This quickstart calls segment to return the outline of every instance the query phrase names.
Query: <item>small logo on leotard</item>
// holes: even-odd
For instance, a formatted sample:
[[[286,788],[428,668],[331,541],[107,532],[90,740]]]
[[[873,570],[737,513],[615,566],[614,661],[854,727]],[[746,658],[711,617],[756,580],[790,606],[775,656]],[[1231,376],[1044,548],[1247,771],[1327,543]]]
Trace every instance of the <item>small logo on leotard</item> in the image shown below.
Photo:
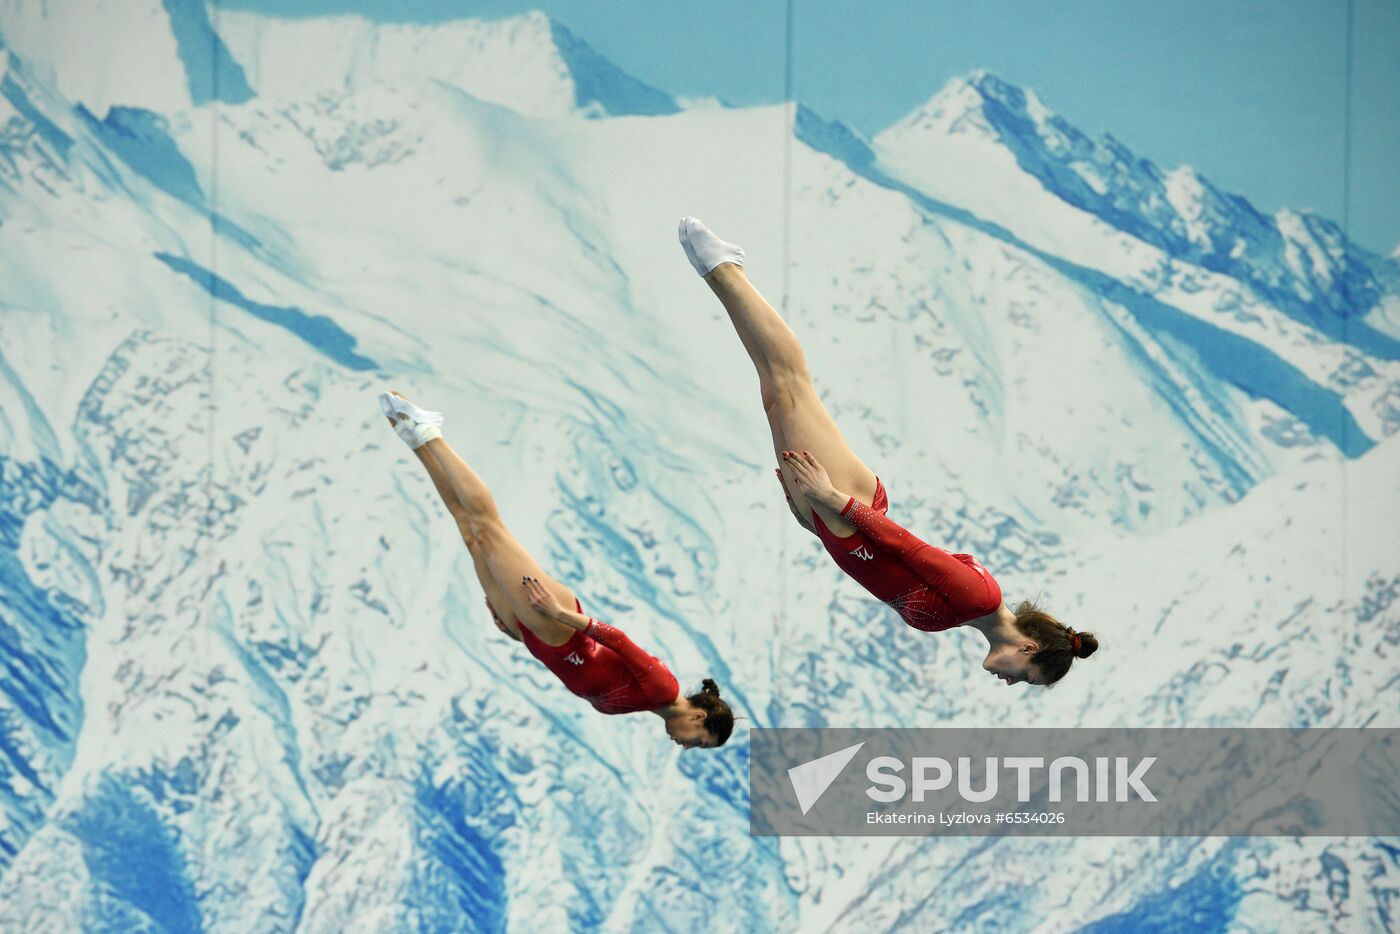
[[[565,660],[575,665],[581,665],[584,663],[584,659],[575,652],[572,652],[565,656]]]
[[[875,556],[865,545],[861,545],[850,552],[850,554],[863,560],[872,560]]]

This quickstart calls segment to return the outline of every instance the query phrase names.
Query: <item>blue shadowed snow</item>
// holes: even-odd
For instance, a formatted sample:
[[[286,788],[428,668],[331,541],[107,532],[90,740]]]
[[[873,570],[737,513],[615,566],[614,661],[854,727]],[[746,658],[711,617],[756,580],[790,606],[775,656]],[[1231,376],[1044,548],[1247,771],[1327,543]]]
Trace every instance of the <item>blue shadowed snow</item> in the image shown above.
[[[67,496],[93,505],[93,490],[46,462],[39,466],[17,462],[0,456],[0,869],[4,866],[42,823],[59,779],[70,764],[83,717],[79,679],[86,660],[85,633],[81,616],[83,608],[70,599],[38,587],[26,573],[16,553],[26,515],[49,508],[57,497]],[[28,784],[33,790],[21,795],[16,788]]]
[[[141,108],[125,107],[111,107],[105,119],[100,121],[80,104],[76,109],[77,113],[100,138],[105,145],[140,175],[162,190],[182,201],[198,206],[204,199],[195,171],[168,133],[168,122],[162,115]]]
[[[1390,899],[1378,902],[1376,922],[1381,930],[1392,931],[1400,921],[1396,911],[1397,906]],[[1375,840],[1376,852],[1382,857],[1377,862],[1392,871],[1400,867],[1400,847],[1384,840]]]
[[[869,146],[852,130],[838,121],[826,121],[809,108],[799,104],[796,108],[794,123],[794,133],[795,137],[817,151],[829,155],[845,164],[857,174],[872,180],[871,175],[879,172],[874,169],[875,157]],[[876,183],[891,187],[884,181]]]
[[[140,108],[114,106],[100,122],[84,106],[74,108],[79,116],[107,147],[135,172],[166,193],[206,213],[214,230],[248,250],[263,255],[262,245],[254,236],[211,208],[207,203],[193,166],[185,157],[168,131],[168,121],[160,114]]]
[[[260,319],[285,328],[334,361],[353,370],[364,371],[377,369],[378,365],[373,361],[355,353],[356,340],[326,316],[310,315],[298,308],[265,305],[248,299],[232,284],[196,263],[187,259],[158,252],[155,257],[174,270],[191,278],[216,298],[240,308]]]
[[[157,930],[171,934],[202,931],[199,906],[175,835],[162,821],[145,788],[126,784],[114,776],[104,776],[84,801],[81,809],[66,819],[67,829],[81,842],[84,861],[97,891],[136,909],[156,925]],[[118,929],[130,923],[130,912],[124,911],[119,919],[104,916],[104,898],[90,906],[89,927],[101,930]]]
[[[314,838],[294,824],[290,824],[291,844],[289,848],[283,851],[292,866],[298,885],[295,904],[296,914],[291,923],[294,928],[299,924],[306,907],[306,881],[317,858],[318,848]]]
[[[40,136],[56,150],[61,158],[65,158],[74,141],[41,113],[8,72],[0,82],[0,94],[13,106],[15,110],[32,124]]]
[[[508,812],[496,809],[513,789],[510,778],[497,768],[497,750],[484,749],[470,759],[469,774],[456,774],[444,784],[438,784],[424,771],[414,785],[418,816],[416,832],[417,842],[434,857],[432,863],[449,871],[449,877],[421,880],[436,889],[435,898],[420,907],[429,925],[424,930],[459,931],[465,922],[478,931],[505,931],[508,907],[505,868],[494,843],[513,821]]]
[[[254,96],[242,68],[232,57],[222,40],[213,29],[203,0],[162,0],[176,40],[178,52],[184,66],[192,102],[198,106],[215,100],[232,104],[243,103]]]
[[[215,232],[239,244],[249,251],[269,260],[278,268],[285,268],[284,264],[276,261],[278,258],[264,249],[262,243],[250,233],[218,213],[206,209],[209,215],[212,227]]]
[[[1074,267],[1076,276],[1108,299],[1124,306],[1142,323],[1160,336],[1166,333],[1192,349],[1215,375],[1256,397],[1271,399],[1305,423],[1313,434],[1331,440],[1347,457],[1360,457],[1376,444],[1364,433],[1337,393],[1316,383],[1263,346],[1238,335],[1225,331],[1095,271]]]
[[[56,659],[38,649],[67,649],[66,640],[52,638],[73,625],[46,598],[45,592],[33,586],[24,573],[21,564],[10,550],[0,550],[0,617],[0,692],[7,702],[14,704],[20,714],[49,737],[60,741],[73,739],[76,725],[48,707],[51,701],[64,699],[65,689],[73,686],[64,683],[65,666],[55,666]],[[21,632],[21,626],[34,628],[34,632]],[[38,778],[20,767],[32,781]]]
[[[555,43],[568,68],[575,85],[576,104],[581,107],[596,103],[611,115],[657,115],[678,113],[680,108],[670,96],[632,77],[604,58],[559,23],[550,22]]]
[[[733,808],[735,814],[744,819],[748,816],[750,800],[749,778],[750,764],[750,749],[745,725],[736,724],[735,730],[726,744],[724,755],[693,756],[682,755],[677,761],[680,772],[702,790]],[[730,685],[723,685],[721,691],[737,695]],[[741,705],[735,705],[739,711],[752,709]]]
[[[282,749],[283,763],[304,802],[311,807],[312,793],[306,788],[300,744],[291,705],[277,676],[295,681],[304,673],[305,661],[278,644],[264,643],[249,647],[235,637],[233,622],[234,613],[225,597],[220,596],[215,606],[214,627],[238,659],[249,679],[250,697],[257,709],[271,721],[274,733]],[[293,868],[299,882],[304,881],[314,860],[314,847],[308,848],[294,842],[290,852],[294,862]],[[288,812],[285,821],[297,841],[307,836]],[[304,888],[296,891],[298,913],[304,908]]]
[[[1163,934],[1210,934],[1229,930],[1243,893],[1233,874],[1233,858],[1227,848],[1200,868],[1195,875],[1180,886],[1166,889],[1144,898],[1127,911],[1101,919],[1080,929],[1084,934],[1137,934],[1146,930]]]

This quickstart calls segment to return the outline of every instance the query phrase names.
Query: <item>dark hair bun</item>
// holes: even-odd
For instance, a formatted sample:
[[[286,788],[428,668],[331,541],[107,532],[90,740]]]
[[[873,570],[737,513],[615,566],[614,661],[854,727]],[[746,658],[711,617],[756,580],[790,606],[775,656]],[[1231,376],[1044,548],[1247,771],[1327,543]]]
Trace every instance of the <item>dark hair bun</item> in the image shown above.
[[[1078,640],[1078,650],[1074,653],[1076,657],[1082,659],[1087,658],[1094,654],[1098,647],[1098,643],[1093,634],[1086,632],[1079,632],[1075,634]]]
[[[687,701],[705,712],[704,727],[716,740],[715,745],[723,745],[731,735],[734,723],[734,716],[727,702],[720,697],[719,687],[713,679],[707,678],[702,680],[702,687],[700,691],[687,697]]]

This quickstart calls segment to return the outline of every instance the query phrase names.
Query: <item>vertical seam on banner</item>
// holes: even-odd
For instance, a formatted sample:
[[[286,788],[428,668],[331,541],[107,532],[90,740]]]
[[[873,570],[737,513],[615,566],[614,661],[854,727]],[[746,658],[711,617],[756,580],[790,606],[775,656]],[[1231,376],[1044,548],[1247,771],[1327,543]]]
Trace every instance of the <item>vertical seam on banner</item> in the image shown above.
[[[780,302],[783,318],[790,326],[790,251],[792,200],[792,158],[797,106],[794,96],[793,63],[793,17],[795,0],[786,0],[784,28],[784,106],[789,116],[784,121],[783,163],[782,269]],[[780,522],[778,590],[779,605],[775,620],[776,636],[775,667],[780,677],[784,643],[784,618],[788,605],[786,590],[787,566],[787,543],[791,531],[787,522]]]
[[[206,572],[202,647],[205,659],[209,658],[215,599],[213,584],[216,559],[214,548],[215,497],[216,407],[217,296],[212,277],[218,274],[218,238],[216,217],[219,183],[219,158],[218,145],[220,92],[219,29],[221,22],[219,4],[217,0],[211,4],[210,54],[211,68],[210,133],[210,189],[207,207],[209,230],[209,257],[210,267],[208,356],[207,360],[208,386],[206,454],[207,460],[206,490],[205,567]]]
[[[1353,38],[1354,0],[1347,0],[1345,25],[1343,179],[1342,215],[1343,239],[1343,263],[1344,303],[1342,322],[1344,344],[1351,348],[1350,317],[1354,310],[1353,297],[1346,287],[1350,248],[1350,224],[1352,121],[1353,87],[1352,83],[1353,61]],[[1349,552],[1349,483],[1350,461],[1349,412],[1344,400],[1342,426],[1344,446],[1341,477],[1341,550],[1343,579],[1342,586],[1344,598],[1350,583]]]
[[[785,31],[784,100],[790,116],[784,127],[783,173],[784,177],[783,196],[783,243],[782,306],[785,313],[788,309],[789,290],[790,234],[792,187],[792,147],[795,128],[797,106],[794,97],[793,62],[793,10],[795,0],[786,0]]]

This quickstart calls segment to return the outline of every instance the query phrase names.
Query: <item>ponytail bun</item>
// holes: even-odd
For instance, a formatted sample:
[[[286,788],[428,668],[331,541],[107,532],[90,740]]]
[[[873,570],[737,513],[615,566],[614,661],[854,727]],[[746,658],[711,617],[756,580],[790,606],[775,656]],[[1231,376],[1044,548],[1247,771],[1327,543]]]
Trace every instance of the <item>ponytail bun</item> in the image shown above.
[[[734,715],[727,702],[720,698],[720,688],[713,679],[707,678],[702,680],[702,686],[700,691],[685,698],[692,704],[705,712],[704,728],[716,739],[716,745],[723,745],[731,735],[734,723]]]
[[[1030,660],[1042,672],[1044,684],[1054,684],[1067,673],[1074,659],[1084,659],[1094,654],[1098,647],[1098,641],[1092,633],[1077,632],[1040,608],[1034,601],[1027,600],[1019,604],[1014,611],[1016,618],[1016,628],[1020,634],[1038,643],[1039,648]]]

